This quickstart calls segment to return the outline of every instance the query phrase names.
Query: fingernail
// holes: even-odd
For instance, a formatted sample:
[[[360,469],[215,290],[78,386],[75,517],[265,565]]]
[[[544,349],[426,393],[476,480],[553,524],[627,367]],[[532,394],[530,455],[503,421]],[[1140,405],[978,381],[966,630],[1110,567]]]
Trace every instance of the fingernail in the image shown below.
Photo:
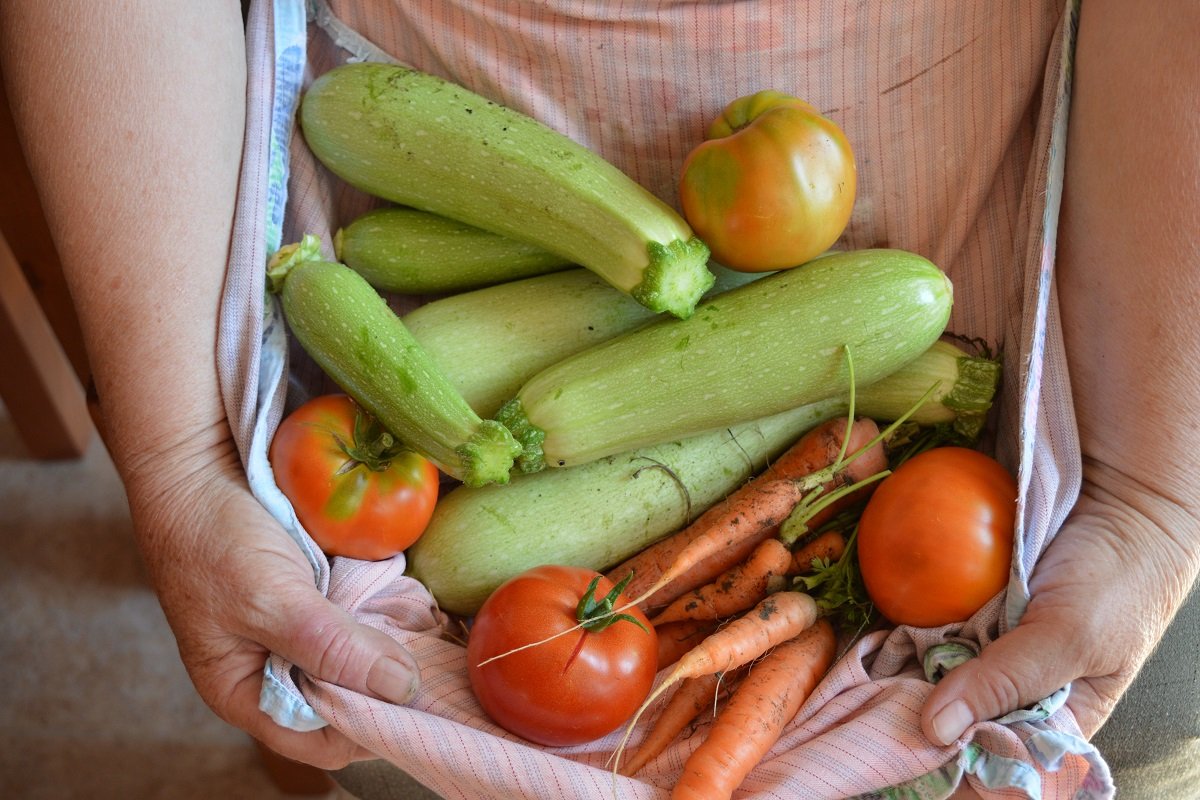
[[[972,714],[964,701],[960,699],[951,702],[935,715],[932,722],[934,733],[940,744],[948,745],[957,740],[974,721]]]
[[[405,703],[414,695],[419,685],[419,674],[413,665],[387,656],[378,658],[367,675],[367,688],[376,695],[397,704]]]

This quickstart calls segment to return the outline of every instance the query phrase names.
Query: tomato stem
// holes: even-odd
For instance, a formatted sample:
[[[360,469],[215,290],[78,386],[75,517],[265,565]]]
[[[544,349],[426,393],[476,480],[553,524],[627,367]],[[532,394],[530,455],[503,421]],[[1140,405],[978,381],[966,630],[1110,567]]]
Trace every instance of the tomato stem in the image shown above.
[[[344,474],[361,464],[372,471],[381,472],[386,471],[394,459],[410,449],[399,441],[379,423],[377,419],[356,405],[355,417],[351,442],[347,443],[342,437],[334,434],[336,442],[349,461],[340,468],[338,474]]]
[[[648,633],[650,632],[646,625],[634,616],[626,613],[614,614],[615,605],[621,594],[633,577],[633,571],[612,588],[609,593],[599,600],[596,599],[595,594],[601,575],[595,576],[585,590],[577,606],[576,617],[579,624],[585,631],[595,633],[603,630],[615,622],[622,620],[634,623],[640,628]]]

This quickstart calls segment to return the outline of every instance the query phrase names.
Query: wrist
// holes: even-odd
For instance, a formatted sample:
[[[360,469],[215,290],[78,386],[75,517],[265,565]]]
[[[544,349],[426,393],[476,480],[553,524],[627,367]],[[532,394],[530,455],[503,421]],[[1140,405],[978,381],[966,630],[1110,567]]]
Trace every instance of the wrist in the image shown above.
[[[126,448],[119,458],[114,456],[126,490],[137,537],[144,550],[153,544],[153,538],[185,530],[204,530],[206,526],[190,524],[199,516],[214,513],[233,492],[248,491],[243,468],[227,422],[222,420],[179,426],[169,435],[138,440],[136,447]]]
[[[1200,521],[1195,504],[1187,500],[1170,496],[1126,473],[1096,460],[1085,458],[1082,492],[1071,518],[1087,517],[1097,522],[1119,563],[1129,569],[1138,569],[1147,572],[1143,579],[1158,583],[1163,591],[1152,593],[1163,598],[1164,607],[1160,610],[1169,618],[1188,595],[1200,574]]]

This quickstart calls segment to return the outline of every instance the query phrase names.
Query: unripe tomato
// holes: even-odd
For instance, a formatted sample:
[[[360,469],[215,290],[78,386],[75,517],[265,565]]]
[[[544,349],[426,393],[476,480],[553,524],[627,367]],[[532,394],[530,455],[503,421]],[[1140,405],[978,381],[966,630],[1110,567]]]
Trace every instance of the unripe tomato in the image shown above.
[[[300,522],[324,553],[366,560],[383,560],[405,550],[425,531],[438,497],[439,471],[429,460],[393,440],[371,416],[361,409],[348,396],[335,394],[316,397],[296,409],[281,423],[271,443],[269,457],[278,487],[289,498]]]
[[[688,155],[683,166],[680,188],[681,206],[686,219],[720,264],[745,272],[785,269],[803,264],[828,250],[842,234],[850,218],[856,192],[856,170],[852,148],[840,127],[803,100],[775,91],[763,91],[734,100],[710,126],[705,140]]]

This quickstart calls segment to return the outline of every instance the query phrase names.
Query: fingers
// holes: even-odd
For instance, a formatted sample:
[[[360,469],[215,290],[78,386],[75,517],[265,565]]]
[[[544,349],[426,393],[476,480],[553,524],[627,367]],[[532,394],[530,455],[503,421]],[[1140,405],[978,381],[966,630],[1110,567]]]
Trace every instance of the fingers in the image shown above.
[[[258,629],[250,633],[251,638],[293,663],[310,676],[374,698],[403,705],[412,698],[419,686],[419,668],[414,658],[399,644],[382,632],[354,621],[349,614],[329,601],[312,586],[289,586],[283,596],[276,597],[276,611],[259,620]]]
[[[931,741],[943,745],[954,743],[974,723],[999,717],[1049,696],[1075,678],[1074,660],[1063,642],[1064,632],[1060,627],[1034,623],[1018,626],[983,649],[979,656],[964,663],[951,671],[940,681],[926,701],[921,718],[922,730]]]
[[[258,709],[259,696],[262,686],[262,673],[260,668],[239,682],[224,709],[227,721],[246,732],[268,748],[283,757],[328,770],[340,769],[352,762],[373,759],[375,755],[359,745],[331,726],[308,732],[295,731],[281,727]]]

